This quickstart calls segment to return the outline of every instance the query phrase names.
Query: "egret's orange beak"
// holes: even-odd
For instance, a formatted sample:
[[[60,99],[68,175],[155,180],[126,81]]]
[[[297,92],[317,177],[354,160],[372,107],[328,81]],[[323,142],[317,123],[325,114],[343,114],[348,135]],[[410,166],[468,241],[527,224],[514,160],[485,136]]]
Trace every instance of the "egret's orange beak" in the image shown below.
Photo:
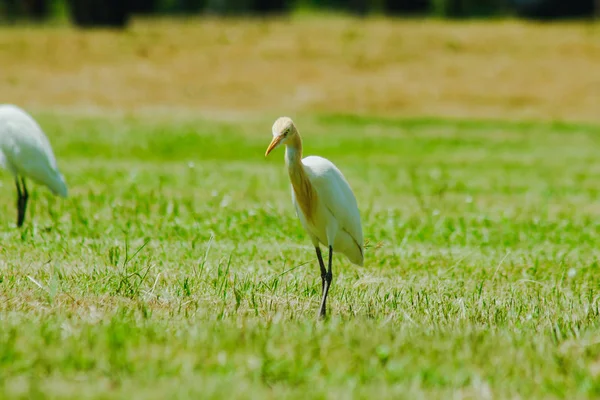
[[[282,136],[278,135],[279,136],[275,136],[269,145],[266,151],[265,156],[265,157],[275,148],[279,145],[282,139]]]

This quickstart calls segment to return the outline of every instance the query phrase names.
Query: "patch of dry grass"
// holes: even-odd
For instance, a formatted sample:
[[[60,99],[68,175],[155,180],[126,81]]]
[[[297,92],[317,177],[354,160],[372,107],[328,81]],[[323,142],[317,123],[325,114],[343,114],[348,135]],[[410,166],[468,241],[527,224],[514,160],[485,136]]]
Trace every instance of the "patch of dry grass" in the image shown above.
[[[600,121],[600,25],[582,23],[541,25],[515,21],[452,23],[440,21],[332,18],[299,18],[277,20],[137,20],[126,32],[80,31],[68,27],[6,28],[0,29],[1,101],[41,109],[115,110],[129,112],[194,112],[212,115],[231,112],[282,114],[331,112],[394,115],[437,115],[441,116],[585,120]]]

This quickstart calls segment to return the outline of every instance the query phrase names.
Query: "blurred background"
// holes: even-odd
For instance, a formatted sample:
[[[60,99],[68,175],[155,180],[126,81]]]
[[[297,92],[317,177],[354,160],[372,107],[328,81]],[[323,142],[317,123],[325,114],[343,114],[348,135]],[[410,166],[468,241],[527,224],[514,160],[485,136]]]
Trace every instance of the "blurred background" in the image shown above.
[[[26,19],[40,21],[59,16],[67,16],[77,26],[108,26],[121,27],[126,26],[131,17],[137,15],[173,15],[182,14],[241,15],[245,14],[260,15],[285,13],[305,9],[339,11],[352,13],[357,15],[380,14],[402,16],[433,16],[453,18],[487,17],[494,16],[514,16],[537,19],[555,19],[579,17],[590,17],[600,12],[600,0],[412,0],[0,0],[0,14],[5,22],[13,22]]]
[[[405,117],[440,117],[599,122],[600,116],[600,24],[596,23],[600,0],[135,0],[0,0],[0,88],[0,101],[18,104],[33,112],[166,114],[169,118],[189,116],[215,118],[262,117],[268,120],[285,113],[290,116],[332,114]]]

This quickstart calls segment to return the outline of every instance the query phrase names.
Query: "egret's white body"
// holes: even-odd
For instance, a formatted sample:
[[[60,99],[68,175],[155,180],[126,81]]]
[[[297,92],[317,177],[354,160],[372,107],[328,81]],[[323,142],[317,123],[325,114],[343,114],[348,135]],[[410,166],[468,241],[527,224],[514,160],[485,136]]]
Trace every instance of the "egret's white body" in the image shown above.
[[[314,218],[308,220],[299,205],[292,186],[292,199],[297,215],[315,246],[320,243],[327,247],[332,246],[335,252],[343,253],[352,263],[362,266],[364,261],[363,250],[363,235],[359,211],[355,197],[348,183],[343,175],[335,165],[327,159],[317,156],[309,156],[302,159],[302,164],[310,182],[316,191],[318,200]],[[286,149],[287,153],[292,151]]]
[[[322,298],[320,316],[326,315],[326,303],[328,292],[332,279],[332,257],[334,251],[342,253],[353,263],[362,266],[364,261],[363,248],[363,236],[360,215],[355,197],[346,179],[337,167],[327,159],[316,156],[310,156],[302,159],[302,144],[300,136],[292,120],[286,117],[282,117],[275,121],[272,129],[273,139],[266,152],[266,156],[275,148],[282,144],[286,146],[285,158],[292,187],[292,200],[301,223],[309,235],[315,248],[320,265],[322,280]],[[319,244],[327,245],[329,252],[328,269],[325,269]]]
[[[40,127],[32,117],[19,107],[4,103],[0,108],[0,165],[9,171],[15,178],[19,195],[18,207],[20,214],[22,206],[23,218],[28,196],[23,178],[30,178],[35,182],[49,188],[51,192],[62,197],[67,197],[67,187],[64,178],[58,169],[55,157],[49,141]],[[22,182],[22,189],[19,184],[20,177]]]

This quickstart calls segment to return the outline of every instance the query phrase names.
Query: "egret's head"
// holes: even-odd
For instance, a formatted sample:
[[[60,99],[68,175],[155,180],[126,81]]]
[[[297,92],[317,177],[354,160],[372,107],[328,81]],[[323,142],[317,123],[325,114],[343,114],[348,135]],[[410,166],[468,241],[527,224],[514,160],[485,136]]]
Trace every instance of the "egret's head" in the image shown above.
[[[280,145],[285,143],[293,136],[297,134],[296,128],[292,120],[288,117],[280,117],[274,122],[272,129],[273,138],[271,142],[266,151],[265,156],[266,156],[274,149]]]

